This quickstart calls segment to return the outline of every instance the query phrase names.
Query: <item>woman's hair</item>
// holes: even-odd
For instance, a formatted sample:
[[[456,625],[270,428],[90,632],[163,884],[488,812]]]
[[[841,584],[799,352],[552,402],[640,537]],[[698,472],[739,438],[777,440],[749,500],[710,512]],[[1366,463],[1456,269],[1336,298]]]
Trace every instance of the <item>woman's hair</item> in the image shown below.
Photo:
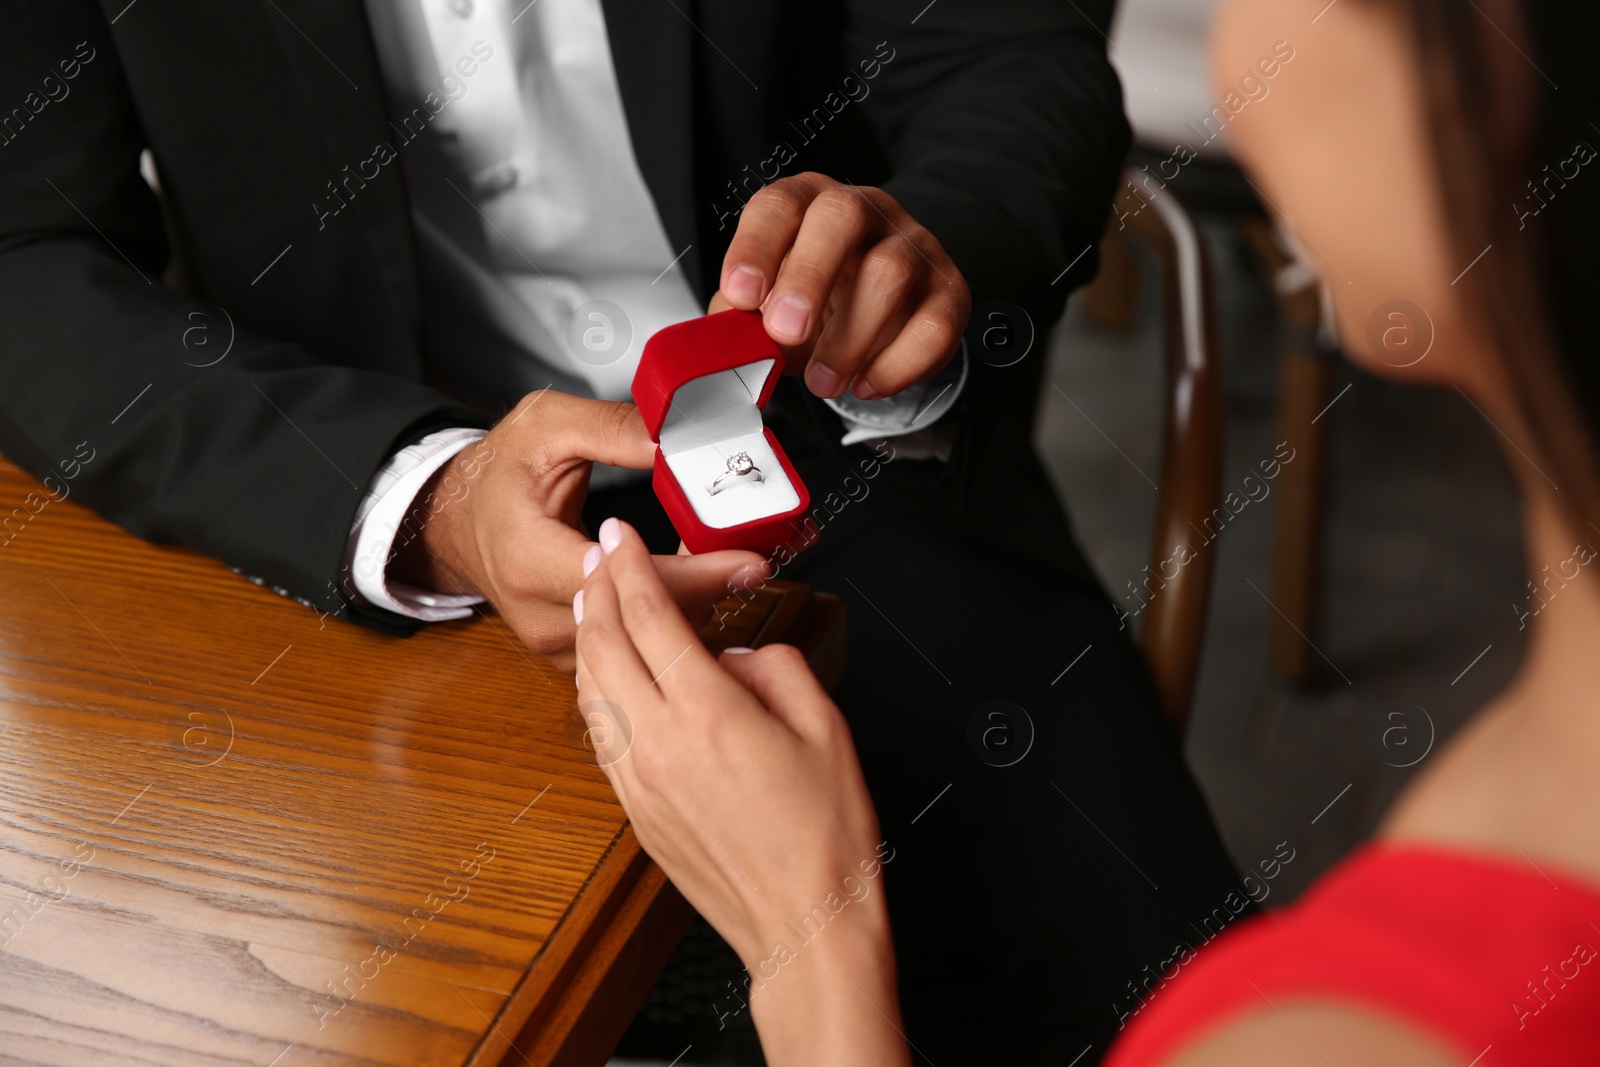
[[[1441,194],[1455,262],[1464,267],[1483,255],[1457,282],[1465,305],[1505,359],[1505,373],[1536,450],[1530,460],[1554,486],[1577,524],[1600,528],[1600,366],[1594,334],[1600,311],[1600,128],[1589,121],[1600,118],[1596,48],[1600,43],[1600,4],[1517,0],[1408,0]]]

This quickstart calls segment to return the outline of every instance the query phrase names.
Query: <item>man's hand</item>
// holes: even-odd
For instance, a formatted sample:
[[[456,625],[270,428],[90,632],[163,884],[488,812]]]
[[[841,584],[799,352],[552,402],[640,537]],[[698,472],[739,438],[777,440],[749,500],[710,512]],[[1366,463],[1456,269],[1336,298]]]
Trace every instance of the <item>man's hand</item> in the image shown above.
[[[584,399],[547,390],[529,395],[477,445],[466,448],[441,468],[417,499],[432,491],[442,502],[403,548],[404,527],[398,536],[390,575],[419,588],[487,597],[524,643],[566,670],[574,664],[571,601],[583,582],[582,560],[594,543],[582,529],[581,516],[593,461],[645,471],[653,466],[655,447],[633,404]],[[761,558],[750,552],[726,552],[652,557],[670,594],[691,617],[703,616],[745,568],[760,568]]]
[[[935,237],[911,218],[895,199],[877,188],[845,185],[816,173],[805,173],[767,184],[746,203],[723,265],[719,290],[709,310],[761,308],[768,334],[787,351],[792,367],[807,362],[804,381],[817,396],[836,397],[848,388],[862,400],[891,395],[938,372],[956,352],[971,310],[969,287]]]

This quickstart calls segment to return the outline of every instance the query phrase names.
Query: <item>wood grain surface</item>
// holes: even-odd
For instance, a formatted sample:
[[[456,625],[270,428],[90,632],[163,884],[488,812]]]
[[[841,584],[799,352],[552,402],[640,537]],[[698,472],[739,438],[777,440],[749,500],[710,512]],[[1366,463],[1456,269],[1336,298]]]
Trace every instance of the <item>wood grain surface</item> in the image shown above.
[[[521,646],[493,615],[429,627],[411,639],[391,638],[319,615],[192,552],[138,541],[68,500],[38,507],[40,484],[0,460],[0,517],[25,511],[0,533],[0,1064],[217,1065],[595,1063],[603,1060],[687,922],[688,910],[640,850],[588,745],[570,679]],[[843,638],[839,603],[774,582],[715,636],[722,643],[760,643],[797,632],[816,652],[822,673],[836,675]]]

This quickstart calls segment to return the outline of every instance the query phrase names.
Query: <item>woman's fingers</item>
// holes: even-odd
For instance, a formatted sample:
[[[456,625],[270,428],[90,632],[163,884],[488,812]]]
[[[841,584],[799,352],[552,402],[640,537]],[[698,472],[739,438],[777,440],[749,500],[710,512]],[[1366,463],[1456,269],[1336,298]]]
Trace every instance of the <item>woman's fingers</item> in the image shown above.
[[[662,705],[661,695],[652,684],[652,673],[633,642],[622,619],[617,590],[609,568],[601,566],[592,572],[574,604],[574,615],[581,615],[577,638],[579,669],[580,702],[599,700],[620,709],[630,719],[630,728],[659,715]]]
[[[643,541],[630,526],[610,518],[601,526],[600,543],[607,556],[596,576],[603,572],[614,591],[608,604],[647,671],[649,680],[669,700],[693,695],[696,681],[703,683],[703,674],[714,663],[665,585]],[[673,564],[686,562],[671,557]]]
[[[631,762],[627,760],[633,738],[632,720],[617,705],[606,699],[603,689],[582,655],[576,655],[576,677],[578,688],[578,710],[585,723],[584,743],[607,777],[625,810],[633,810],[637,779]]]
[[[794,646],[778,644],[747,652],[724,652],[719,661],[723,668],[750,691],[777,718],[808,742],[818,743],[823,740],[839,713],[802,654]]]

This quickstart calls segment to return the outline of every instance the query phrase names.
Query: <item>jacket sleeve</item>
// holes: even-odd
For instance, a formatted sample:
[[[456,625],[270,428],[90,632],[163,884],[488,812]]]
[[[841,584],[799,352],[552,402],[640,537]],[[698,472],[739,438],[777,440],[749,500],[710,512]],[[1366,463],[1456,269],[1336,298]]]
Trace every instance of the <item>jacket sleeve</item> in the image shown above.
[[[968,385],[954,414],[958,431],[942,484],[950,515],[972,537],[1000,551],[1020,553],[1046,567],[1057,566],[1062,554],[1046,535],[1066,521],[1055,499],[1041,499],[1016,472],[1033,462],[1034,414],[1052,396],[1040,389],[1047,359],[1046,332],[1062,312],[1069,292],[1093,277],[1098,268],[1098,247],[1132,135],[1123,112],[1121,85],[1106,56],[1114,0],[934,0],[848,0],[850,55],[891,55],[863,106],[889,159],[891,176],[882,186],[939,239],[970,286],[975,314],[966,332],[972,359]]]
[[[230,324],[223,315],[192,316],[195,304],[162,283],[169,252],[160,207],[138,168],[145,138],[111,39],[108,16],[84,0],[60,0],[15,9],[0,40],[0,106],[16,106],[0,116],[0,453],[42,479],[53,496],[80,501],[140,537],[191,546],[317,608],[400,632],[415,627],[409,620],[351,603],[340,579],[341,562],[359,500],[375,469],[397,448],[441,426],[483,424],[483,418],[424,386],[396,376],[322,363],[294,341]]]
[[[967,279],[977,308],[991,300],[1008,300],[1028,309],[1043,330],[1060,314],[1068,291],[1092,277],[1098,264],[1097,248],[1130,139],[1118,79],[1105,54],[1114,0],[985,0],[981,3],[946,0],[853,0],[849,8],[851,42],[848,55],[886,56],[874,92],[863,104],[888,154],[894,176],[883,187],[938,238]]]

